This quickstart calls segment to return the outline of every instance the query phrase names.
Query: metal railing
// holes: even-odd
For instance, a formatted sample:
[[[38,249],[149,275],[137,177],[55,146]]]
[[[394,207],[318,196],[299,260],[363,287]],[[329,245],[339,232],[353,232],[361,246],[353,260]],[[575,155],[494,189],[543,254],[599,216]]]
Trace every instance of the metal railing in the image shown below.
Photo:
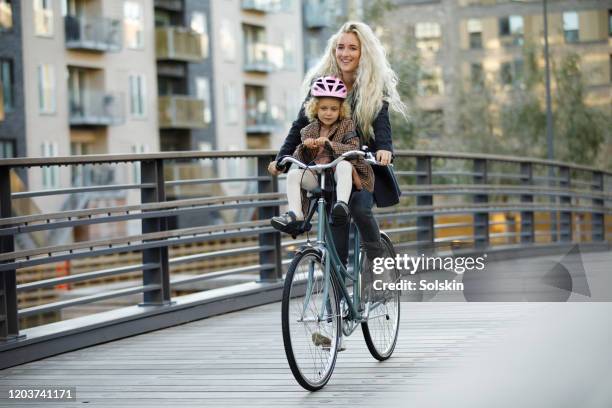
[[[122,124],[125,120],[124,101],[123,93],[92,90],[88,90],[84,92],[79,100],[72,98],[69,99],[69,123],[73,126],[105,126]]]
[[[304,4],[304,20],[307,28],[319,28],[326,27],[331,25],[333,21],[332,11],[329,6],[323,2],[316,0],[307,0]]]
[[[201,61],[207,57],[207,36],[196,32],[189,28],[177,26],[168,26],[166,27],[159,27],[155,29],[156,53],[157,60],[169,60],[193,62]]]
[[[103,314],[94,323],[70,323],[66,336],[76,336],[79,328],[90,337],[79,340],[72,338],[54,350],[65,350],[99,341],[91,330],[107,330],[102,339],[115,338],[176,323],[176,317],[160,324],[160,313],[174,313],[184,321],[279,299],[283,274],[295,248],[306,241],[305,236],[295,240],[282,236],[270,227],[269,220],[287,202],[279,189],[279,178],[269,176],[266,170],[276,151],[219,151],[8,159],[0,160],[0,338],[0,356],[16,356],[11,364],[27,361],[26,353],[6,354],[19,347],[38,347],[32,356],[46,355],[39,338],[58,337],[63,333],[56,324],[36,327],[37,331],[19,330],[20,319],[111,299],[141,296],[137,309],[122,309],[110,319]],[[440,252],[460,247],[466,250],[486,251],[560,247],[579,242],[609,249],[612,206],[612,173],[591,167],[534,159],[489,155],[402,151],[396,153],[395,170],[403,192],[401,203],[394,207],[374,210],[380,225],[392,238],[399,252]],[[10,173],[23,168],[34,169],[48,166],[73,167],[115,166],[121,174],[121,166],[139,166],[140,178],[131,183],[107,182],[49,190],[12,192]],[[14,200],[81,194],[95,191],[137,191],[140,203],[64,211],[48,211],[38,214],[14,216],[12,210]],[[14,244],[17,235],[34,231],[47,231],[64,228],[72,229],[122,222],[139,222],[140,232],[16,251]],[[26,292],[101,279],[130,275],[137,274],[139,281],[117,288],[101,288],[85,295],[18,308],[18,296]],[[18,283],[18,271],[42,265],[49,265],[124,253],[138,254],[139,261],[117,266],[105,265],[95,270]],[[229,257],[236,262],[255,257],[253,262],[215,270],[200,269],[189,275],[173,275],[171,269],[181,265]],[[185,161],[206,164],[207,169],[227,168],[228,173],[190,172],[205,177],[167,180],[167,169]],[[188,255],[172,256],[173,248],[205,242],[226,242],[231,239],[244,239],[238,245],[218,247]],[[188,198],[168,193],[173,188],[212,185],[226,187],[229,193],[199,197],[190,190]],[[172,291],[219,279],[229,284],[223,292],[210,290],[173,298]],[[201,223],[179,228],[169,227],[171,218],[194,215]],[[252,219],[231,219],[231,214],[252,214]],[[156,326],[133,323],[141,319],[154,319]],[[111,334],[111,324],[123,328]],[[251,166],[239,166],[247,160]]]
[[[162,96],[158,97],[158,119],[160,128],[203,128],[207,126],[204,113],[205,105],[205,101],[194,97],[186,95],[170,95],[168,96]]]
[[[254,72],[267,73],[275,71],[278,65],[273,62],[272,58],[276,53],[280,53],[277,56],[277,62],[283,60],[279,56],[283,52],[282,48],[261,42],[249,43],[245,44],[244,64],[243,67],[244,71],[249,72]]]
[[[246,133],[267,133],[274,132],[278,125],[278,121],[272,117],[271,113],[268,111],[261,112],[256,110],[247,110],[246,121]]]
[[[69,49],[78,49],[105,52],[116,52],[121,50],[122,46],[122,33],[120,20],[101,17],[80,17],[68,15],[64,18],[65,36],[66,47]]]

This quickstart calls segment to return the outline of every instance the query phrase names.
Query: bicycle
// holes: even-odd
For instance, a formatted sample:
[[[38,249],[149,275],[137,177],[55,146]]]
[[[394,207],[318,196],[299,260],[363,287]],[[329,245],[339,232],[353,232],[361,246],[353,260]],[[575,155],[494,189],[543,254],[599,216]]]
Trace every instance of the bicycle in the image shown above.
[[[376,163],[371,153],[355,150],[343,154],[330,163],[309,166],[291,157],[284,157],[279,164],[283,166],[291,162],[302,168],[315,171],[318,175],[320,188],[312,194],[308,214],[292,236],[310,230],[312,217],[318,210],[317,239],[315,246],[309,242],[297,250],[286,275],[282,299],[282,329],[285,352],[293,375],[299,384],[307,390],[315,391],[324,387],[331,377],[337,358],[340,335],[350,336],[360,324],[368,350],[375,359],[383,361],[391,357],[397,341],[400,315],[400,295],[398,291],[374,292],[371,285],[366,285],[362,302],[363,269],[366,257],[364,251],[360,249],[359,234],[355,234],[352,274],[342,264],[335,247],[326,209],[327,202],[324,192],[326,170],[332,168],[342,160],[363,155],[371,163]],[[400,276],[397,268],[393,267],[376,277],[384,282],[397,282]],[[384,257],[395,257],[395,250],[389,237],[381,231],[381,241],[385,249]],[[346,281],[352,282],[352,294]]]

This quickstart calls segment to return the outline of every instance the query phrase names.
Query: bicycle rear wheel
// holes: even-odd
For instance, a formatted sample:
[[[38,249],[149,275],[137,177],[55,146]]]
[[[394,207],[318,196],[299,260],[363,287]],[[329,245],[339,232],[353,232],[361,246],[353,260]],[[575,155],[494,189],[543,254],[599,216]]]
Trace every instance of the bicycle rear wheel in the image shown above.
[[[389,358],[393,353],[397,340],[399,330],[400,312],[400,295],[399,291],[373,291],[371,285],[365,292],[369,292],[367,301],[370,300],[370,306],[368,320],[362,323],[362,329],[366,344],[372,356],[378,360],[383,361]],[[375,280],[380,280],[384,283],[395,282],[399,282],[400,274],[395,266],[385,270],[382,274],[373,276]],[[395,258],[396,254],[392,243],[386,234],[381,233],[381,241],[383,244],[385,252],[384,257],[388,257]],[[363,270],[362,274],[372,272]]]
[[[282,303],[282,329],[285,352],[292,372],[295,378],[302,387],[313,392],[322,388],[329,380],[334,368],[337,356],[337,349],[341,328],[341,320],[338,293],[332,281],[328,287],[328,294],[324,295],[324,265],[321,260],[320,253],[314,249],[306,249],[305,251],[297,253],[288,269],[284,287]]]

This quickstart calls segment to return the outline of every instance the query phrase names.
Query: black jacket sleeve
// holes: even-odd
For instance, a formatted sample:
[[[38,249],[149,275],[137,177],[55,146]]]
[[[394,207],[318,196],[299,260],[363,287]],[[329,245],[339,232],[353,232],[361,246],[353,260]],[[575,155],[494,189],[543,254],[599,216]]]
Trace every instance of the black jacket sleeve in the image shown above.
[[[298,115],[297,119],[293,123],[287,136],[279,152],[276,157],[276,160],[278,160],[282,157],[288,155],[292,155],[299,144],[301,144],[301,138],[300,131],[309,124],[308,118],[306,116],[304,106],[306,101],[304,101]]]
[[[374,143],[370,147],[373,151],[382,150],[393,152],[392,134],[389,116],[388,106],[389,106],[388,102],[384,101],[381,109],[372,124],[374,133]]]

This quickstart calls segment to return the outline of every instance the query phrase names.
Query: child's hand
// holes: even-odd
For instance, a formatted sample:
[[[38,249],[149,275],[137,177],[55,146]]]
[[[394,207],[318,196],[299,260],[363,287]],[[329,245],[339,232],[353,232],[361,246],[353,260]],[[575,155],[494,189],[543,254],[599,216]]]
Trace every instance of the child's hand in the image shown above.
[[[328,139],[324,137],[320,137],[315,140],[316,146],[321,147],[323,147],[324,146],[326,141],[328,141]]]
[[[310,138],[305,140],[304,141],[303,143],[306,148],[311,149],[316,149],[317,147],[316,142],[315,144],[315,139]]]

